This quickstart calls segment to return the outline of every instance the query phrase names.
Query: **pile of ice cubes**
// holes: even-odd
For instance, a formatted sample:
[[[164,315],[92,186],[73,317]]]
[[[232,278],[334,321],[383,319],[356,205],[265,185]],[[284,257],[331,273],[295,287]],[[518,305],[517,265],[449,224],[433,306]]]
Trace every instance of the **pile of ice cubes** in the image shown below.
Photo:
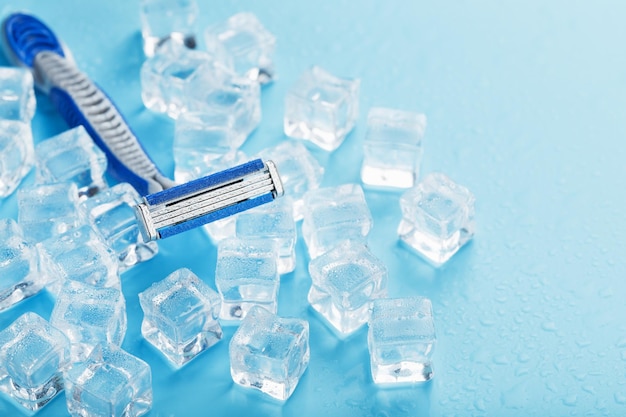
[[[256,155],[277,163],[287,197],[204,227],[217,249],[214,289],[188,269],[179,269],[139,294],[143,317],[141,333],[176,370],[221,340],[225,324],[239,326],[229,344],[231,375],[234,383],[259,390],[281,401],[291,397],[310,360],[308,321],[277,316],[281,276],[295,271],[299,221],[308,253],[308,271],[312,281],[307,300],[314,312],[342,339],[367,325],[372,380],[379,384],[425,382],[433,377],[432,353],[436,341],[431,301],[422,297],[388,298],[387,283],[390,278],[386,266],[369,248],[367,238],[374,224],[363,187],[356,183],[322,187],[324,168],[309,150],[312,146],[331,153],[344,142],[357,123],[360,81],[338,77],[315,65],[303,73],[285,96],[284,132],[288,138]],[[49,321],[27,312],[0,333],[0,390],[31,411],[40,409],[65,388],[68,411],[73,415],[142,415],[152,408],[151,370],[146,363],[120,348],[127,329],[126,306],[119,274],[157,254],[157,243],[142,241],[132,208],[141,198],[129,184],[108,185],[104,177],[106,159],[81,126],[34,145],[29,125],[35,109],[32,76],[24,69],[0,68],[0,197],[11,194],[36,163],[35,181],[18,189],[18,220],[0,219],[0,273],[0,312],[46,288],[56,299]],[[274,80],[273,58],[275,38],[251,13],[239,13],[204,30],[204,49],[199,49],[194,23],[198,8],[193,0],[141,0],[141,18],[146,60],[141,69],[142,97],[147,108],[175,119],[174,159],[176,180],[183,183],[249,160],[240,147],[261,122],[261,86]],[[368,113],[360,180],[366,190],[405,191],[399,199],[402,215],[397,234],[403,244],[435,266],[442,265],[474,236],[474,195],[441,173],[431,173],[418,183],[426,116],[417,112],[373,107]]]

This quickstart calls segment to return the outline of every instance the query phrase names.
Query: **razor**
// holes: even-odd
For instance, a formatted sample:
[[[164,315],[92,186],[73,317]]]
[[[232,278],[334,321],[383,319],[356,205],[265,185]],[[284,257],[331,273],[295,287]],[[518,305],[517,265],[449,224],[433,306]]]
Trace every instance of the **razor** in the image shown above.
[[[50,28],[34,16],[23,13],[13,13],[3,20],[1,31],[2,46],[7,57],[14,65],[29,68],[32,72],[36,87],[47,95],[70,127],[83,126],[96,144],[107,156],[108,163],[107,170],[110,175],[120,181],[129,183],[143,196],[143,201],[134,208],[144,240],[155,240],[168,237],[271,201],[283,194],[283,187],[275,165],[270,161],[255,160],[184,184],[178,185],[162,173],[149,156],[113,102],[88,76],[78,70],[69,51],[58,39]]]

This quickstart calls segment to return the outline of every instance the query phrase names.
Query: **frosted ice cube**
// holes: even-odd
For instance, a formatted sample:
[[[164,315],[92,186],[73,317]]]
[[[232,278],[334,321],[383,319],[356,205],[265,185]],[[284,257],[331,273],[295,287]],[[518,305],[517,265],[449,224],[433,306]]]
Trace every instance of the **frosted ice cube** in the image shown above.
[[[274,76],[273,58],[276,40],[273,34],[265,28],[253,13],[239,13],[232,16],[225,21],[208,27],[204,33],[206,46],[209,51],[221,51],[232,58],[235,70],[239,75],[247,77],[252,80],[264,83],[271,82]]]
[[[53,237],[37,244],[40,262],[41,274],[45,277],[48,291],[54,295],[58,293],[62,285],[68,280],[77,281],[94,286],[120,289],[121,284],[118,269],[118,261],[116,256],[97,233],[89,226],[85,225],[61,235]]]
[[[57,184],[37,185],[20,188],[17,193],[18,215],[18,222],[22,228],[26,239],[34,243],[43,241],[51,237],[60,235],[83,224],[83,219],[80,211],[78,189],[74,183],[67,182]]]
[[[363,183],[370,186],[381,187],[409,188],[413,186],[418,178],[422,154],[422,148],[421,144],[426,126],[426,116],[418,113],[384,108],[371,108],[368,115],[367,130],[364,143],[364,157],[361,169],[361,178]]]
[[[188,269],[183,268],[173,272],[161,281],[155,283],[146,290],[138,295],[144,315],[141,328],[143,336],[158,349],[177,367],[182,366],[222,339],[222,330],[218,320],[221,302],[220,296]]]
[[[67,409],[72,416],[91,417],[136,417],[146,413],[152,408],[152,379],[150,367],[147,363],[114,345],[98,345],[85,361],[74,364],[64,375],[66,387],[66,395]]]
[[[0,67],[0,119],[20,121],[29,124],[34,115],[36,108],[36,104],[35,95],[33,87],[33,78],[29,70],[24,68],[8,67]]]
[[[184,85],[185,101],[185,107],[187,111],[197,111],[212,115],[223,114],[230,115],[235,119],[232,123],[233,134],[245,138],[260,124],[261,116],[260,87],[258,83],[235,75],[232,70],[222,65],[214,63],[206,63],[189,76]]]
[[[157,241],[145,242],[139,230],[133,207],[141,201],[141,197],[133,187],[126,183],[120,183],[84,201],[81,205],[86,217],[92,228],[100,234],[106,243],[117,255],[119,266],[119,273],[123,272],[137,264],[149,260],[158,253]]]
[[[291,396],[308,365],[310,356],[309,341],[309,325],[307,321],[295,318],[281,318],[261,307],[256,306],[251,309],[232,338],[229,347],[231,376],[234,382],[244,387],[255,388],[266,394],[279,400],[286,400]]]
[[[0,391],[11,397],[28,410],[35,411],[43,407],[57,395],[65,387],[62,375],[69,362],[69,343],[65,335],[35,313],[26,312],[0,333]]]
[[[149,57],[153,56],[162,44],[168,40],[172,40],[193,49],[197,43],[194,24],[198,14],[198,7],[195,0],[141,0],[140,9],[141,30],[143,41],[143,47],[145,55]]]
[[[327,151],[333,151],[340,146],[346,136],[354,127],[358,114],[358,101],[360,81],[336,77],[318,66],[314,66],[303,73],[287,93],[285,100],[284,131],[287,136],[299,139],[307,140]]]
[[[24,240],[20,226],[11,219],[0,219],[0,312],[14,305],[22,300],[37,294],[45,285],[45,281],[39,272],[36,249]]]
[[[41,142],[35,147],[36,163],[36,181],[40,184],[45,184],[65,182],[76,182],[80,198],[84,199],[99,192],[107,186],[103,177],[107,167],[107,160],[105,154],[98,148],[82,125]]]
[[[401,241],[435,266],[439,266],[448,260],[466,243],[474,236],[474,197],[468,189],[455,183],[445,175],[440,173],[430,173],[420,184],[404,193],[400,200],[403,217],[398,228],[398,234]]]
[[[312,307],[318,312],[338,331],[340,336],[350,335],[368,321],[370,308],[372,300],[386,296],[387,270],[382,261],[375,257],[364,244],[351,241],[347,241],[317,258],[310,261],[309,266],[309,271],[312,281],[312,285],[308,294],[308,300]]]
[[[380,299],[373,301],[371,316],[369,321],[368,342],[372,377],[375,383],[404,383],[428,381],[433,377],[432,358],[433,349],[436,340],[431,303],[429,299],[421,297],[408,297],[410,298]]]
[[[273,161],[278,169],[285,192],[285,195],[291,197],[293,204],[293,216],[296,221],[303,219],[303,199],[306,192],[318,188],[323,179],[324,169],[302,143],[290,140],[281,143],[274,147],[265,149],[259,153],[259,156],[264,159]]]
[[[289,198],[281,198],[273,202],[242,213],[238,214],[236,220],[236,237],[243,239],[255,238],[266,239],[273,239],[276,243],[278,253],[277,268],[279,274],[285,274],[291,272],[295,269],[296,256],[295,249],[297,234],[292,212],[292,205]]]
[[[365,242],[368,234],[372,227],[372,218],[361,186],[356,184],[345,184],[337,187],[327,187],[307,192],[304,198],[304,219],[302,227],[302,233],[307,246],[310,257],[314,258],[329,250],[343,241],[350,240]]]
[[[68,280],[64,284],[58,294],[49,322],[64,333],[70,339],[72,360],[75,361],[86,358],[95,346],[102,343],[109,343],[120,346],[124,338],[127,326],[126,306],[124,296],[119,288],[107,288],[97,287],[80,282]]]
[[[253,306],[259,305],[275,313],[277,309],[277,301],[280,279],[277,269],[277,253],[276,244],[273,240],[265,239],[244,239],[231,238],[223,240],[219,243],[215,276],[215,283],[222,299],[220,318],[224,320],[241,320]]]
[[[33,140],[30,125],[20,121],[6,120],[0,120],[0,198],[5,197],[13,193],[23,179],[29,172],[33,166],[34,162],[34,155]]]

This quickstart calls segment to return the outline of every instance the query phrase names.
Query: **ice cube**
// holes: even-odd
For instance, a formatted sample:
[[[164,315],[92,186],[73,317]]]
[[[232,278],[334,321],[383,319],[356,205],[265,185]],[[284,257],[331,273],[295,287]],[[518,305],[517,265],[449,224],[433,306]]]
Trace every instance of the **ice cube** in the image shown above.
[[[114,417],[136,417],[146,413],[152,408],[152,379],[150,367],[147,363],[114,345],[98,345],[84,362],[73,364],[72,368],[64,373],[66,388],[66,395],[67,409],[72,416],[91,417],[109,416]]]
[[[73,183],[67,182],[62,183],[21,187],[17,194],[18,214],[18,222],[22,228],[26,239],[32,242],[36,243],[64,233],[79,226],[84,222],[79,206],[79,198],[77,186]]]
[[[216,285],[222,299],[220,318],[224,320],[241,320],[253,306],[259,305],[275,313],[277,309],[277,301],[280,279],[277,269],[277,254],[276,243],[269,239],[244,239],[230,238],[221,241],[218,245],[218,251],[215,278]]]
[[[244,387],[255,388],[266,394],[279,400],[286,400],[291,396],[308,365],[310,356],[309,341],[309,325],[307,321],[295,318],[281,318],[261,307],[256,306],[252,308],[232,338],[229,347],[231,375],[234,382]]]
[[[445,175],[440,173],[431,173],[419,184],[405,192],[400,199],[400,203],[403,217],[398,228],[398,234],[401,241],[433,265],[438,266],[446,262],[466,243],[474,236],[474,197],[468,189],[455,183]]]
[[[285,100],[284,131],[286,135],[294,138],[306,140],[327,151],[333,151],[340,146],[346,136],[354,128],[358,114],[358,100],[360,84],[360,80],[345,79],[336,77],[318,66],[314,66],[304,72],[287,93]]]
[[[36,108],[36,104],[35,95],[33,87],[33,78],[29,70],[25,68],[7,67],[0,67],[0,119],[8,120],[21,121],[29,124],[34,115]]]
[[[33,140],[30,125],[21,121],[5,120],[0,120],[0,198],[5,197],[13,193],[23,179],[29,172],[33,166],[34,162],[34,157]]]
[[[24,239],[21,228],[11,219],[0,219],[0,278],[0,312],[11,307],[17,303],[38,293],[45,285],[45,281],[39,272],[36,249]]]
[[[159,252],[157,242],[145,242],[139,230],[133,207],[141,202],[141,198],[135,189],[127,183],[120,183],[84,201],[81,206],[89,223],[95,231],[99,233],[106,243],[117,255],[119,266],[119,273],[123,272],[137,264],[149,260]]]
[[[436,340],[431,303],[429,299],[422,297],[409,297],[392,299],[378,299],[373,302],[371,317],[369,321],[368,342],[372,377],[375,383],[407,383],[428,381],[433,377],[432,356],[434,345]]]
[[[252,80],[257,81],[263,84],[271,82],[274,77],[274,69],[273,60],[276,38],[265,28],[253,13],[238,13],[223,22],[209,26],[204,33],[206,46],[209,51],[221,51],[232,58],[235,70],[238,75],[247,77]]]
[[[365,242],[368,234],[372,227],[372,218],[361,186],[356,184],[345,184],[337,187],[326,187],[307,192],[304,198],[304,219],[302,227],[302,235],[307,245],[309,254],[312,259],[319,256],[345,240],[351,240]]]
[[[143,41],[143,47],[145,55],[149,57],[153,56],[162,44],[169,40],[171,40],[193,49],[197,46],[197,42],[194,25],[198,14],[198,7],[195,0],[141,0],[140,9],[141,30]]]
[[[28,410],[35,411],[43,407],[57,395],[65,387],[62,375],[69,362],[69,342],[65,335],[35,313],[26,312],[0,333],[0,391],[11,397]]]
[[[173,272],[164,279],[154,284],[146,290],[138,295],[144,315],[141,329],[144,337],[159,350],[177,367],[182,366],[222,339],[222,330],[218,320],[221,302],[219,295],[187,268],[183,268]]]
[[[340,337],[347,336],[355,331],[368,321],[371,304],[372,300],[386,296],[387,270],[382,261],[375,257],[364,244],[351,241],[347,241],[317,258],[310,261],[309,266],[309,271],[312,281],[312,285],[308,294],[308,300],[312,307],[324,317],[338,333]]]
[[[295,263],[296,259],[295,248],[297,235],[295,222],[293,218],[292,205],[289,198],[281,198],[269,204],[264,205],[251,210],[239,213],[236,219],[236,237],[243,239],[255,238],[264,239],[273,239],[276,243],[278,253],[277,268],[280,275],[292,272],[295,268]]]
[[[421,144],[426,126],[426,116],[419,113],[383,108],[371,108],[368,115],[367,130],[364,145],[364,157],[361,170],[361,179],[364,184],[375,187],[409,188],[414,186],[419,174],[422,152]]]
[[[118,262],[117,257],[96,232],[89,226],[85,225],[61,235],[53,237],[37,244],[40,262],[41,273],[45,278],[48,291],[55,296],[67,280],[77,281],[98,287],[119,289],[121,285],[118,270]]]
[[[107,187],[103,176],[107,166],[107,160],[104,152],[98,148],[82,125],[41,142],[35,147],[36,165],[36,181],[40,184],[47,184],[65,182],[74,182],[77,186],[79,195],[83,200]]]
[[[306,192],[318,188],[323,179],[324,169],[302,143],[290,140],[282,142],[274,147],[265,149],[259,153],[260,157],[267,160],[271,160],[275,163],[280,175],[283,186],[285,191],[285,195],[291,197],[293,204],[293,215],[295,220],[299,222],[303,217],[304,206],[303,199]]]
[[[71,342],[71,353],[73,362],[86,358],[95,346],[102,343],[109,343],[120,346],[124,338],[127,327],[126,304],[122,292],[117,288],[107,288],[97,287],[79,282],[69,280],[64,283],[59,293],[51,314],[50,323],[64,333]]]

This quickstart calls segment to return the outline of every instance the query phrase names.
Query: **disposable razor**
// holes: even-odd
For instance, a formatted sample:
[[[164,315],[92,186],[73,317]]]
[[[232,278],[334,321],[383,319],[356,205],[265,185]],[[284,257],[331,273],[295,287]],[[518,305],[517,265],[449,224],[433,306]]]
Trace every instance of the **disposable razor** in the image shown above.
[[[120,181],[128,182],[145,198],[136,208],[137,219],[145,239],[150,240],[165,238],[271,201],[283,194],[282,184],[275,166],[271,161],[257,160],[178,186],[158,169],[109,97],[87,76],[77,69],[69,51],[46,25],[32,15],[21,13],[13,13],[2,22],[2,45],[7,57],[14,65],[26,67],[32,71],[36,87],[47,94],[69,126],[83,125],[93,140],[107,156],[109,174]]]

